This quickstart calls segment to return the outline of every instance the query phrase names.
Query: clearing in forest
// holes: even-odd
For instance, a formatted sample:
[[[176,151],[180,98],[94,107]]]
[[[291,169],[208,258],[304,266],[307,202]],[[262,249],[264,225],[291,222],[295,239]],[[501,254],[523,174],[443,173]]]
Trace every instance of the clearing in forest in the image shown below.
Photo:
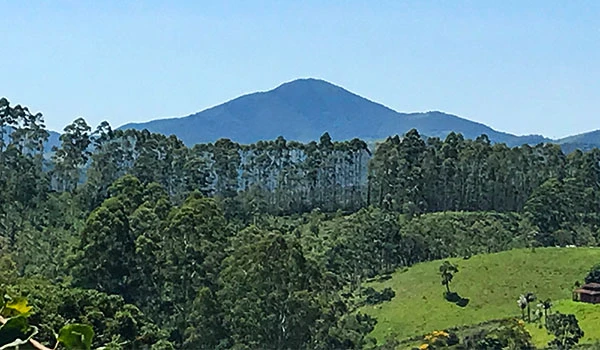
[[[600,262],[600,248],[538,248],[534,251],[526,248],[491,254],[477,255],[467,259],[458,258],[446,259],[458,266],[459,271],[455,274],[450,286],[452,292],[456,292],[467,304],[462,306],[446,301],[443,296],[445,288],[441,283],[439,268],[443,260],[417,264],[409,268],[396,271],[389,280],[367,284],[378,290],[388,287],[392,288],[396,294],[392,300],[375,306],[365,306],[362,311],[376,317],[378,322],[372,334],[379,342],[383,342],[387,336],[394,334],[400,340],[434,331],[464,325],[474,325],[485,321],[509,317],[521,317],[521,311],[517,304],[519,295],[529,292],[534,293],[540,301],[549,297],[555,305],[551,312],[575,313],[585,334],[580,343],[588,342],[600,339],[600,330],[596,329],[600,316],[600,305],[576,303],[570,301],[575,282],[582,282],[590,268],[595,264]],[[530,324],[528,328],[534,337],[534,342],[540,345],[547,341],[544,329],[537,329],[537,325]],[[534,309],[537,301],[531,304]]]

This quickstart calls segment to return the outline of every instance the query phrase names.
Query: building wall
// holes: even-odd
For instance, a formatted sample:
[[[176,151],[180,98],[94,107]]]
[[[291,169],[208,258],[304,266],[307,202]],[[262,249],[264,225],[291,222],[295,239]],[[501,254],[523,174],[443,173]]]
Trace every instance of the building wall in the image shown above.
[[[592,296],[585,294],[580,294],[580,301],[584,302],[593,303],[599,303],[600,301],[600,297],[596,296]]]

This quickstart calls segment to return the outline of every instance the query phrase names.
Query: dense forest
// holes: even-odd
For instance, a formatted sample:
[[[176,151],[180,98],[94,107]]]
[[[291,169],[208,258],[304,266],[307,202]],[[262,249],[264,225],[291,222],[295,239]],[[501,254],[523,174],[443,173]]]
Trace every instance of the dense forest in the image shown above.
[[[132,130],[113,130],[106,121],[93,130],[82,117],[65,127],[59,148],[43,149],[48,136],[42,115],[2,98],[0,102],[0,285],[11,298],[26,297],[32,308],[29,322],[39,328],[35,340],[53,347],[58,329],[72,323],[91,325],[95,333],[92,346],[115,349],[354,349],[378,347],[369,335],[377,320],[356,310],[373,299],[373,292],[361,287],[365,281],[418,262],[526,247],[579,245],[600,245],[600,150],[564,154],[557,144],[514,147],[491,143],[484,134],[473,141],[451,132],[445,139],[421,137],[417,130],[388,138],[372,149],[359,139],[334,143],[326,132],[317,142],[301,143],[280,138],[244,146],[227,139],[186,147],[177,137]]]

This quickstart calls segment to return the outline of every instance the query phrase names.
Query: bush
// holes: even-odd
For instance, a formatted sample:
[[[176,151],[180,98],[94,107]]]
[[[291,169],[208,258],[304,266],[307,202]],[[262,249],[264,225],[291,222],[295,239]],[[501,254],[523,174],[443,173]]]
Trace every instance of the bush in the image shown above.
[[[395,292],[389,287],[384,289],[380,292],[376,291],[373,287],[369,287],[364,290],[366,291],[362,294],[366,296],[365,303],[369,305],[374,305],[379,304],[386,301],[390,301],[395,296]]]
[[[600,283],[600,264],[596,264],[596,265],[592,267],[588,274],[585,278],[585,282],[588,283]]]
[[[492,328],[486,329],[482,329],[464,337],[460,349],[470,350],[471,349],[503,349],[508,348],[528,350],[536,348],[532,343],[531,336],[525,327],[525,323],[521,320],[515,319],[507,319],[492,322],[496,324]],[[481,325],[487,324],[483,322]]]

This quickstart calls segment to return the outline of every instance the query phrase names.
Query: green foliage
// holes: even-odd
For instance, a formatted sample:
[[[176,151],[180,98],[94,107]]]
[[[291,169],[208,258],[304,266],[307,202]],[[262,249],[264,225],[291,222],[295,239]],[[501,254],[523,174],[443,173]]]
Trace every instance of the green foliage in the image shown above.
[[[454,274],[458,272],[459,271],[457,266],[452,264],[448,261],[444,261],[440,266],[439,268],[439,272],[441,277],[441,283],[446,287],[447,291],[447,293],[450,293],[449,283],[453,280]]]
[[[91,347],[92,341],[94,334],[92,327],[88,325],[78,324],[69,324],[60,329],[57,340],[69,349],[74,349],[89,350]]]
[[[216,295],[208,287],[203,287],[198,293],[193,303],[188,321],[189,323],[185,331],[182,348],[187,349],[219,349],[226,348],[230,345],[229,342],[228,329],[223,326],[224,322],[224,313]]]
[[[82,233],[81,241],[76,260],[75,284],[88,288],[97,289],[101,291],[123,295],[127,299],[132,291],[129,284],[129,279],[132,274],[133,260],[135,249],[134,237],[131,233],[124,203],[118,196],[106,200],[102,205],[91,214]]]
[[[579,326],[577,318],[572,314],[566,314],[556,313],[549,316],[546,325],[547,331],[555,336],[554,340],[550,341],[548,345],[553,346],[559,349],[570,349],[574,347],[584,335],[584,333]]]
[[[54,153],[52,157],[54,164],[53,175],[56,188],[66,191],[72,191],[76,188],[80,178],[80,168],[84,166],[87,162],[90,154],[88,147],[91,143],[90,136],[91,129],[83,118],[77,118],[74,122],[64,128],[64,132],[60,137],[61,147],[53,149]]]
[[[166,335],[154,324],[135,306],[125,303],[122,297],[114,295],[109,295],[92,290],[86,290],[51,284],[42,280],[27,279],[21,280],[8,288],[10,295],[24,295],[33,308],[28,320],[39,327],[39,332],[34,339],[42,343],[54,344],[56,340],[55,333],[63,327],[72,324],[90,325],[95,334],[92,343],[92,347],[100,347],[109,342],[113,337],[134,347],[150,346],[162,340],[166,340]],[[90,333],[78,326],[72,326],[67,328],[83,334],[87,343]]]
[[[588,283],[600,283],[600,264],[595,264],[590,270],[585,278],[585,282]]]
[[[485,329],[469,335],[463,339],[462,344],[465,349],[483,350],[492,349],[523,349],[521,350],[535,349],[531,336],[524,326],[523,321],[512,318],[501,321],[491,329]]]
[[[38,348],[38,345],[31,343],[33,336],[38,333],[38,329],[34,326],[30,326],[29,321],[30,311],[32,307],[28,305],[27,299],[23,297],[16,297],[12,298],[2,292],[2,298],[3,302],[0,308],[0,349],[18,348],[27,344],[34,348]],[[67,350],[90,350],[92,341],[94,334],[91,325],[77,324],[69,324],[60,329],[57,341],[57,347],[60,342]]]
[[[18,278],[17,272],[17,268],[16,263],[12,260],[10,256],[6,255],[0,255],[0,286],[10,284],[14,282]],[[0,298],[0,303],[3,303],[5,301]]]
[[[396,293],[389,287],[385,288],[380,292],[371,287],[367,287],[363,292],[363,295],[365,295],[365,303],[369,305],[374,305],[382,303],[386,301],[392,300]]]
[[[280,233],[274,232],[265,235],[253,228],[240,234],[238,244],[232,255],[225,260],[220,282],[225,287],[217,293],[225,311],[224,319],[230,330],[234,346],[257,348],[293,348],[297,349],[309,347],[312,336],[311,331],[316,325],[321,313],[318,294],[323,277],[317,266],[305,258],[298,243],[285,238]]]

